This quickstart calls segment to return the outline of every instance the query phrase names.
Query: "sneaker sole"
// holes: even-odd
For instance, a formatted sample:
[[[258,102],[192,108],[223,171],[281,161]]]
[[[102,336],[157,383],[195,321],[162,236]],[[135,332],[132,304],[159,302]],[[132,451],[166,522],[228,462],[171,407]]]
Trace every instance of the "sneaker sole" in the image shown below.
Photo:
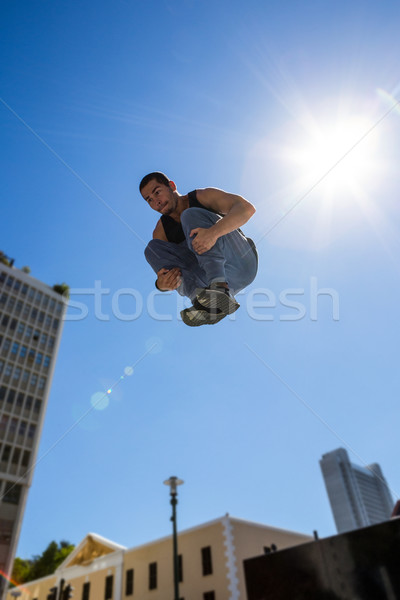
[[[181,310],[180,314],[183,322],[187,325],[192,327],[196,327],[209,324],[210,325],[214,324],[218,322],[228,315],[223,313],[219,314],[213,315],[205,311],[199,310],[188,309]]]
[[[240,306],[236,301],[225,293],[217,290],[212,290],[202,289],[197,296],[197,300],[205,307],[213,310],[216,309],[220,309],[225,315],[234,313]]]

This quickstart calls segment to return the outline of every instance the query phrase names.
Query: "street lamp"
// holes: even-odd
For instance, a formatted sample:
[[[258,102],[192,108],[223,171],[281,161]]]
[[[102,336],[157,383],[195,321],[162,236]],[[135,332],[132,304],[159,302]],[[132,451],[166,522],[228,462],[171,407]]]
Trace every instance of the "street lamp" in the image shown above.
[[[12,589],[10,593],[12,597],[17,598],[21,596],[22,594],[22,592],[21,591],[17,589]]]
[[[185,482],[174,476],[171,476],[169,479],[163,482],[166,486],[167,484],[170,488],[170,492],[172,509],[172,515],[171,520],[173,524],[173,562],[174,584],[174,600],[179,600],[179,584],[178,561],[177,534],[176,506],[178,502],[177,499],[177,486],[182,484]]]

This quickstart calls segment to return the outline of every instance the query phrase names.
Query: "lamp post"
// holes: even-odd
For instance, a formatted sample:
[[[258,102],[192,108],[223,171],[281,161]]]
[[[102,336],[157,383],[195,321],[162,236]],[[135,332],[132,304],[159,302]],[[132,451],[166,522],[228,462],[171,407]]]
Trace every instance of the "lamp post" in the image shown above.
[[[22,594],[22,592],[21,591],[17,589],[12,589],[10,593],[12,597],[17,598],[21,596]]]
[[[172,476],[167,480],[163,482],[170,487],[170,491],[172,510],[172,515],[171,520],[173,524],[173,562],[174,584],[174,600],[179,600],[179,584],[178,561],[177,533],[176,505],[178,504],[177,498],[177,486],[183,484],[183,480],[181,480],[174,476]]]

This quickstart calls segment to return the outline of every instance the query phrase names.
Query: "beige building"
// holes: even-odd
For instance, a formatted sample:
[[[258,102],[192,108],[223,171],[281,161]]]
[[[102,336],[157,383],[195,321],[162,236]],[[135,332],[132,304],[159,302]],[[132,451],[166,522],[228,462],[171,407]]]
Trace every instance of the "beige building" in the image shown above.
[[[21,600],[46,600],[51,588],[64,588],[69,584],[74,588],[73,595],[74,600],[129,600],[133,598],[144,600],[170,600],[174,599],[172,544],[172,536],[129,549],[94,534],[88,534],[52,576],[31,582],[19,587]],[[180,598],[186,600],[246,600],[243,564],[244,559],[262,554],[274,545],[278,550],[311,541],[312,537],[301,534],[234,518],[226,516],[179,533],[178,538]],[[12,600],[13,596],[9,592],[6,600]]]
[[[0,570],[8,575],[13,562],[28,493],[32,480],[39,442],[45,415],[67,302],[64,297],[45,284],[19,269],[0,263]],[[0,577],[0,600],[5,597],[4,579]]]

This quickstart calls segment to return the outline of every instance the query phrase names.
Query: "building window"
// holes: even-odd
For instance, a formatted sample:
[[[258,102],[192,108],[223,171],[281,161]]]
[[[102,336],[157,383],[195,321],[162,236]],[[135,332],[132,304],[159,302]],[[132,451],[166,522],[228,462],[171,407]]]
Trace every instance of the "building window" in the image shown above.
[[[6,431],[9,420],[9,417],[6,415],[2,415],[0,422],[0,433],[2,434],[2,438],[3,437]],[[2,460],[4,460],[3,457]],[[3,453],[4,455],[4,452]]]
[[[12,296],[10,296],[9,299],[7,307],[7,310],[11,313],[15,305],[16,299]]]
[[[29,395],[28,395],[26,399],[26,401],[24,409],[28,412],[30,412],[32,407],[33,401],[33,397]]]
[[[134,569],[128,569],[126,572],[126,587],[125,594],[126,596],[133,595],[134,589]]]
[[[87,582],[83,584],[82,595],[82,600],[89,600],[90,596],[90,582]]]
[[[10,542],[12,537],[12,533],[14,525],[14,521],[13,520],[5,519],[0,519],[0,544],[4,544],[9,545]],[[1,480],[0,482],[0,489],[1,487]]]
[[[213,573],[212,567],[212,563],[211,548],[212,547],[208,546],[201,549],[202,559],[202,570],[203,576],[209,575]]]
[[[16,391],[12,389],[10,389],[7,397],[7,401],[8,407],[7,405],[7,410],[11,412],[14,402],[16,394]]]
[[[112,599],[113,591],[113,575],[110,575],[106,577],[105,584],[105,600],[110,600]]]
[[[22,383],[23,387],[26,387],[27,384],[30,376],[30,372],[26,370],[23,371],[22,379]]]
[[[19,426],[18,435],[19,436],[22,438],[24,437],[26,432],[27,426],[27,422],[23,421],[21,421]]]
[[[21,485],[17,485],[11,482],[6,482],[4,493],[2,499],[3,502],[17,505],[19,503],[22,486]]]
[[[22,371],[23,370],[19,367],[16,367],[14,371],[13,378],[13,380],[15,384],[19,381]]]
[[[157,564],[158,563],[154,562],[149,564],[149,590],[157,589]]]
[[[7,445],[5,445],[3,449],[1,460],[3,463],[7,463],[10,457],[11,451],[11,446]],[[8,417],[2,417],[1,429],[5,428],[7,425],[8,421]]]
[[[21,464],[24,467],[28,467],[30,459],[30,451],[24,451],[24,452]]]
[[[12,464],[18,465],[21,453],[21,451],[19,448],[15,448],[13,453],[12,460]],[[15,428],[16,430],[16,426],[15,424]]]
[[[183,559],[182,555],[178,555],[178,580],[181,584],[183,581]]]
[[[215,600],[215,592],[213,591],[210,591],[203,593],[203,600]]]
[[[38,377],[36,374],[32,374],[30,382],[30,388],[33,390],[36,386],[37,385]]]

